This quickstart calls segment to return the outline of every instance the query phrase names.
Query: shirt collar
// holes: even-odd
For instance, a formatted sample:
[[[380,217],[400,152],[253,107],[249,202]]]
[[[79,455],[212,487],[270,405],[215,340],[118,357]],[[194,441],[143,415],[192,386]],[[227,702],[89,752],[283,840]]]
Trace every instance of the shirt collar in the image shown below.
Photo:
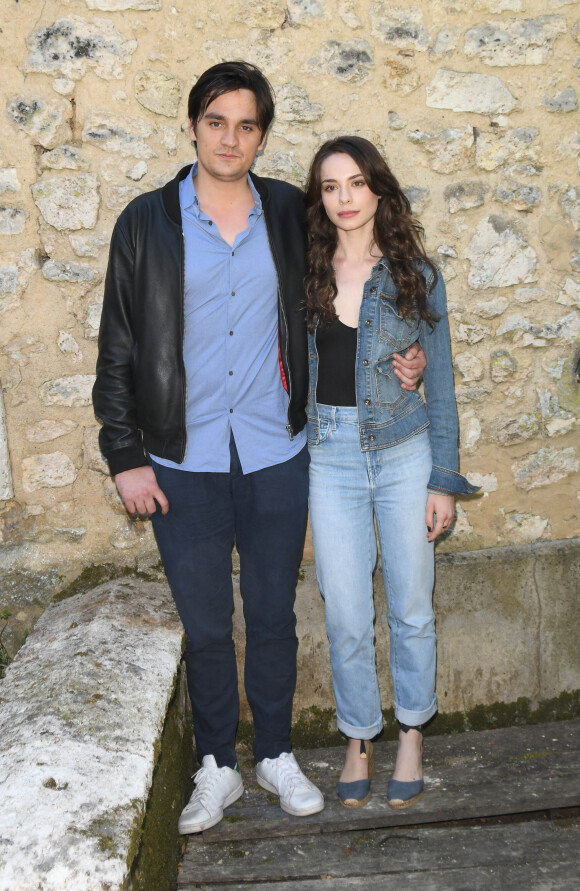
[[[189,210],[199,214],[201,212],[198,198],[193,180],[197,173],[198,163],[196,160],[193,165],[190,174],[185,179],[180,182],[180,194],[182,210]],[[262,204],[260,196],[251,178],[248,173],[247,179],[254,201],[254,206],[249,215],[260,215],[262,212]]]

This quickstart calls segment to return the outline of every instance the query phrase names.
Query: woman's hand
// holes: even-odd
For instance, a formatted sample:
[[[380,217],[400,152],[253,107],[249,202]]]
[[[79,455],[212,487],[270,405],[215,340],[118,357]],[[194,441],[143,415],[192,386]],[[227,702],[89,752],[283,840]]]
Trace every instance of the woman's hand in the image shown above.
[[[446,531],[453,521],[455,516],[455,497],[452,495],[445,495],[437,493],[429,492],[426,507],[426,523],[429,531],[427,537],[429,541],[434,541],[442,532]]]

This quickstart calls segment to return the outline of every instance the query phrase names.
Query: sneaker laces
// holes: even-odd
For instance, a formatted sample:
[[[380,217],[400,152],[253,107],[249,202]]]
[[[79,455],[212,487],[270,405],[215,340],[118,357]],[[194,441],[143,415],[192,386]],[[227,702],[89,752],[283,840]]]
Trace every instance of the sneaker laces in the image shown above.
[[[195,789],[193,793],[186,809],[193,805],[200,804],[205,807],[207,800],[211,797],[214,788],[218,782],[221,769],[202,767],[192,777],[195,785]]]
[[[276,759],[280,785],[283,786],[290,792],[297,788],[301,787],[311,789],[312,785],[302,772],[300,768],[291,753],[283,753]]]

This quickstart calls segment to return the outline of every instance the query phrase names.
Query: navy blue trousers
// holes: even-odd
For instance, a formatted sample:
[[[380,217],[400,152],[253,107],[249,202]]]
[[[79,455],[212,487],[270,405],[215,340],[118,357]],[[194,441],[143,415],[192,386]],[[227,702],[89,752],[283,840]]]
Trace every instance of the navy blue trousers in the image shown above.
[[[255,759],[274,758],[291,749],[289,738],[296,673],[297,642],[294,607],[296,585],[303,548],[307,517],[309,455],[306,447],[290,461],[244,475],[232,436],[230,473],[188,472],[153,464],[158,482],[169,501],[169,511],[164,517],[158,509],[152,516],[153,528],[173,596],[187,635],[185,657],[198,760],[213,753],[219,766],[236,766],[235,739],[239,715],[238,679],[233,637],[232,549],[235,542],[240,558],[240,585],[246,629],[244,683],[255,726]]]

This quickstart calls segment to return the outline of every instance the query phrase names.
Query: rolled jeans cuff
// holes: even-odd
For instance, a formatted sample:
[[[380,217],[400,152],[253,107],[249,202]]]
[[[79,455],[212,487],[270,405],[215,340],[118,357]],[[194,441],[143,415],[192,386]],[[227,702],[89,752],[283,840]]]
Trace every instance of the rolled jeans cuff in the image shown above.
[[[428,708],[422,711],[412,711],[402,708],[395,703],[395,716],[398,721],[411,727],[415,727],[426,723],[437,711],[437,700],[435,695],[432,701]]]
[[[356,727],[345,722],[337,714],[337,729],[350,739],[358,739],[371,740],[380,733],[383,727],[383,722],[382,717],[374,724],[369,727],[365,728]]]

